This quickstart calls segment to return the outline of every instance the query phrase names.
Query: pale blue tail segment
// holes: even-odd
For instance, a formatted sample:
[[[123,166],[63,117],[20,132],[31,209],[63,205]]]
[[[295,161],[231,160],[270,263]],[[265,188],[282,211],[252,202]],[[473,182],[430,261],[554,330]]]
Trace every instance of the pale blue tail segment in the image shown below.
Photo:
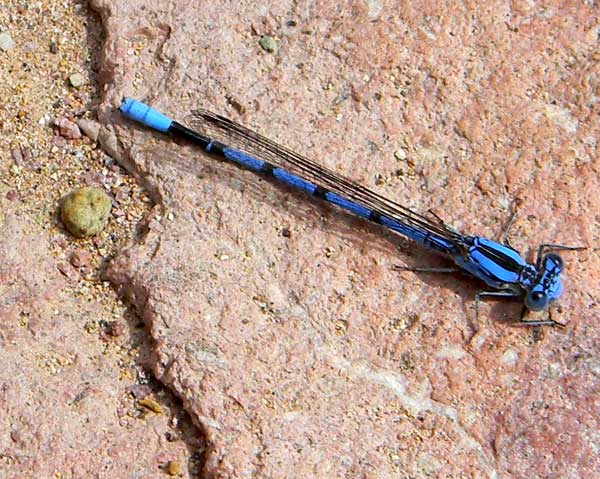
[[[130,98],[124,98],[119,109],[128,117],[160,132],[166,133],[173,122],[173,121],[165,115],[157,110],[141,102]]]

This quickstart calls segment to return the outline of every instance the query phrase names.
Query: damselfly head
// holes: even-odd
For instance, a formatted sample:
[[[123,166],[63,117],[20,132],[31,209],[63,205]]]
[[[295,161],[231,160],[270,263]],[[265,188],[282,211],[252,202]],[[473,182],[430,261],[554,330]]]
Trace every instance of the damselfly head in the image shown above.
[[[563,262],[560,256],[554,253],[549,253],[543,257],[540,266],[536,280],[526,294],[525,299],[525,304],[528,309],[534,311],[540,311],[545,309],[554,301],[560,297],[563,291],[561,276],[563,268]]]

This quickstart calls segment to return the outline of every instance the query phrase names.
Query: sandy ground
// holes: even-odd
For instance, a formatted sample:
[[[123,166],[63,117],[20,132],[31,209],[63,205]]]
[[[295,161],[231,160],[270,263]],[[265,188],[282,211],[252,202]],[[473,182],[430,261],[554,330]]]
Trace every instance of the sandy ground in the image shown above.
[[[4,204],[9,206],[0,215],[8,212],[33,221],[30,236],[48,238],[47,258],[54,262],[66,280],[64,293],[78,300],[82,308],[71,312],[76,316],[81,315],[80,335],[106,345],[106,361],[121,365],[121,381],[133,383],[141,377],[149,378],[145,365],[149,351],[147,336],[139,321],[120,300],[109,284],[101,279],[104,266],[113,255],[136,236],[138,222],[148,212],[149,198],[133,179],[99,148],[97,143],[84,135],[81,139],[64,138],[53,125],[54,119],[65,118],[74,122],[81,119],[93,120],[90,114],[99,98],[95,71],[103,35],[99,19],[87,6],[87,2],[71,0],[64,1],[26,2],[8,0],[0,5],[0,32],[7,48],[0,52],[0,181]],[[72,189],[88,185],[100,186],[113,198],[113,212],[107,228],[93,239],[75,239],[64,230],[58,219],[59,200]],[[166,411],[160,420],[164,429],[171,430],[176,441],[197,441],[198,433],[176,399],[156,381],[149,379],[155,392],[154,396]],[[184,474],[192,473],[201,453],[200,448],[182,447],[182,457],[170,458],[187,465]],[[106,343],[106,324],[115,320],[126,325],[123,341],[117,337]],[[83,78],[84,85],[74,87],[69,79],[75,73]],[[76,269],[71,263],[73,255],[84,259],[85,266]],[[85,304],[100,305],[95,315],[85,314]],[[0,457],[5,466],[10,466],[11,457]],[[141,413],[138,420],[145,420]]]

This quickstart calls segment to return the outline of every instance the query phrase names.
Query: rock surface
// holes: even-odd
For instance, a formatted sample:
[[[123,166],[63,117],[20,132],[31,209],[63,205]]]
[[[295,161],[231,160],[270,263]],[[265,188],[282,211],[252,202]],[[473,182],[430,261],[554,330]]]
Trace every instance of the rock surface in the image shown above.
[[[98,115],[106,127],[99,140],[145,183],[157,203],[143,240],[113,261],[107,277],[122,288],[148,326],[155,344],[157,377],[175,391],[206,434],[209,445],[204,477],[234,478],[431,477],[591,478],[599,476],[599,406],[598,251],[566,253],[568,289],[552,317],[568,325],[562,330],[510,327],[520,307],[505,302],[482,306],[477,322],[470,305],[481,285],[459,275],[446,277],[393,272],[393,264],[440,265],[440,260],[373,227],[320,204],[125,121],[115,109],[123,95],[142,98],[178,119],[198,105],[225,114],[421,212],[432,209],[459,230],[497,238],[515,207],[518,216],[508,238],[516,248],[533,252],[539,242],[597,246],[599,233],[594,214],[600,209],[598,171],[598,12],[596,6],[550,1],[541,6],[530,2],[347,2],[272,2],[268,9],[253,2],[209,2],[199,9],[194,2],[92,0],[107,29],[101,76],[108,96]],[[277,54],[264,52],[258,43],[265,34],[282,40]]]
[[[146,395],[156,394],[151,384],[137,385],[135,357],[128,354],[132,333],[123,331],[122,338],[99,341],[94,329],[100,320],[113,317],[103,304],[92,302],[80,303],[77,297],[70,295],[45,237],[33,223],[15,214],[14,207],[2,198],[0,205],[0,363],[0,475],[3,479],[40,478],[161,478],[170,460],[188,456],[185,442],[167,439],[178,434],[169,410],[162,414],[144,414],[136,403],[135,388],[144,387]]]

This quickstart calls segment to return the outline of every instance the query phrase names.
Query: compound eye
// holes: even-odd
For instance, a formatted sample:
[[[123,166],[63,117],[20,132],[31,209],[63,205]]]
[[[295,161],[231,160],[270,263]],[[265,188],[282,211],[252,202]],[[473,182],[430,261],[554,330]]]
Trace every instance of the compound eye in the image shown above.
[[[539,291],[530,291],[527,295],[525,299],[526,306],[529,310],[536,311],[540,311],[546,308],[549,302],[549,299],[547,294],[543,292]]]

